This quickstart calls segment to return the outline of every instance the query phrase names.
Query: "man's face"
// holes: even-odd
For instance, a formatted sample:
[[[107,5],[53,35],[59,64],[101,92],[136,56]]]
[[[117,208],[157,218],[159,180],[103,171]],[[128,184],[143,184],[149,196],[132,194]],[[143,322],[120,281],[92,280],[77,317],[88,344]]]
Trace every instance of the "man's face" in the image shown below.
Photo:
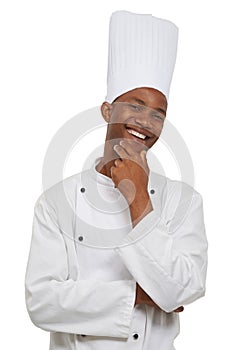
[[[110,144],[112,148],[117,143],[124,138],[135,142],[130,143],[136,151],[139,152],[143,149],[150,149],[158,139],[161,133],[167,110],[167,101],[165,96],[156,89],[143,87],[145,88],[138,88],[130,91],[120,96],[111,104],[104,102],[101,107],[102,114],[108,123],[106,139]]]

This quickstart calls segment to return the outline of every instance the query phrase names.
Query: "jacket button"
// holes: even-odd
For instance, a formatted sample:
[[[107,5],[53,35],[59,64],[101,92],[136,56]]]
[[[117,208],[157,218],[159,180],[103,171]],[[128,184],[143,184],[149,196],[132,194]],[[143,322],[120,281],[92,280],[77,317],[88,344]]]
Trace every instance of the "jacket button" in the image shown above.
[[[155,192],[154,188],[153,190],[152,188],[150,191],[151,194],[154,194]]]
[[[85,188],[81,188],[80,190],[83,194],[85,192]]]
[[[78,239],[79,241],[83,241],[83,236],[79,236]]]
[[[134,336],[133,337],[134,339],[138,339],[139,335],[136,333],[132,335]]]

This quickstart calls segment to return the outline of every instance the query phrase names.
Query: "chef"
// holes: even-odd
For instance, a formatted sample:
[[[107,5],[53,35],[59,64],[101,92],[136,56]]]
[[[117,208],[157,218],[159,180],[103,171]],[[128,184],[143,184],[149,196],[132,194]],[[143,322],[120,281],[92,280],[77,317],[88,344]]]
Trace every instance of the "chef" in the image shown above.
[[[63,180],[42,193],[35,204],[31,245],[25,277],[26,306],[32,322],[38,327],[50,333],[50,350],[76,349],[105,350],[139,349],[144,350],[174,350],[174,340],[179,332],[179,314],[185,306],[204,296],[207,265],[207,243],[204,224],[202,197],[194,188],[180,181],[175,181],[150,170],[147,160],[147,152],[159,139],[166,117],[170,86],[176,58],[178,29],[172,22],[146,14],[137,14],[126,11],[115,11],[110,18],[107,94],[100,111],[107,124],[107,130],[103,155],[95,160],[92,167]]]

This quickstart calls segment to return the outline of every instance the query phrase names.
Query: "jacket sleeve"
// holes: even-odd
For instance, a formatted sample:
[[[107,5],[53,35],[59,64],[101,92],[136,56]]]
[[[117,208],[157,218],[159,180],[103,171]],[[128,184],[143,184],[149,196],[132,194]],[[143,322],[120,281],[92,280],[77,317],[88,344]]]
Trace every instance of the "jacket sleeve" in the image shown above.
[[[45,202],[41,195],[35,206],[31,244],[25,276],[25,291],[26,305],[30,318],[35,325],[47,331],[56,332],[63,332],[75,334],[82,334],[98,336],[106,336],[126,338],[129,336],[129,332],[136,292],[136,281],[132,280],[120,280],[109,282],[105,282],[91,279],[85,280],[74,280],[69,277],[67,258],[67,251],[63,235],[57,225],[53,213]]]
[[[183,200],[178,204],[181,210],[177,210],[176,214],[168,220],[162,218],[158,219],[158,211],[155,209],[144,217],[129,233],[123,240],[120,246],[115,248],[124,263],[137,282],[151,298],[154,302],[167,312],[171,312],[180,306],[191,303],[205,294],[205,286],[207,263],[207,243],[204,224],[202,196],[194,190],[190,205]],[[188,208],[185,215],[180,215],[182,208]],[[172,222],[175,223],[175,229],[171,230]]]

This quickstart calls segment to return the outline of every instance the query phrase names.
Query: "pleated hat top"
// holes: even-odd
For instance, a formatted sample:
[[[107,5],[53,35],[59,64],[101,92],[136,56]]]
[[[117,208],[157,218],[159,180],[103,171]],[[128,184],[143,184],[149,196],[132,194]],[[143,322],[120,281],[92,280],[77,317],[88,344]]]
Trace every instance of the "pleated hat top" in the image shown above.
[[[170,86],[172,78],[177,54],[178,32],[178,27],[170,21],[152,16],[151,14],[138,14],[126,11],[117,11],[111,14],[109,29],[108,65],[107,80],[107,94],[105,98],[107,102],[111,103],[119,96],[131,90],[141,87],[149,87],[157,89],[165,95],[168,102]]]

